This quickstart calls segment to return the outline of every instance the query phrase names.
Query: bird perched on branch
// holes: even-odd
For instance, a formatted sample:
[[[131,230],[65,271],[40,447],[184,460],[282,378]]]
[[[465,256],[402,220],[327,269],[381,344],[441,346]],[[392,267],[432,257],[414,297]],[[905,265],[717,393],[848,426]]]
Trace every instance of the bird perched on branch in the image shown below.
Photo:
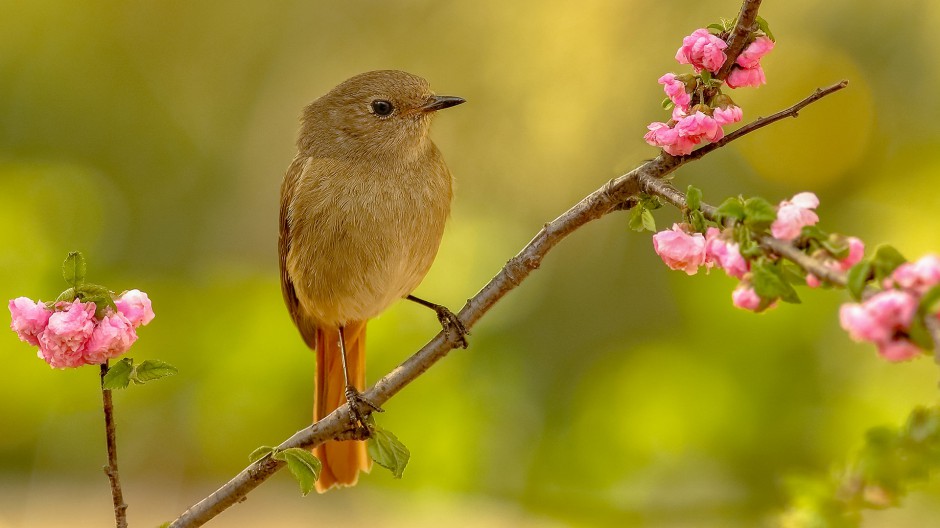
[[[452,197],[452,177],[440,153],[428,136],[432,116],[438,111],[465,102],[459,97],[434,95],[425,79],[400,71],[386,70],[363,73],[348,79],[304,108],[295,157],[282,181],[280,207],[279,260],[282,291],[291,316],[307,345],[316,350],[317,365],[314,422],[345,403],[349,404],[355,427],[368,429],[362,418],[377,407],[359,395],[365,386],[365,333],[367,321],[385,310],[398,299],[407,298],[436,310],[444,328],[456,330],[461,341],[466,332],[458,319],[446,308],[409,295],[426,275],[439,248]],[[355,485],[359,471],[372,467],[363,441],[331,441],[316,447],[314,453],[323,463],[316,490],[322,492],[335,485]]]

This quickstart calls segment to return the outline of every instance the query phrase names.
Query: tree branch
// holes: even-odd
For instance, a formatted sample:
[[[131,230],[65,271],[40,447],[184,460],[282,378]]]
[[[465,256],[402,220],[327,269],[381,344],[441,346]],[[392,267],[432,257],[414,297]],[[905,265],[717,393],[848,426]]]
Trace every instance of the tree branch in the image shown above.
[[[116,528],[127,528],[128,524],[126,515],[127,505],[124,501],[119,476],[117,461],[116,434],[113,413],[113,406],[111,394],[111,390],[104,388],[104,378],[108,371],[108,365],[106,361],[100,368],[100,381],[102,389],[103,409],[105,419],[106,441],[108,456],[108,465],[103,468],[109,480],[112,493]]]
[[[503,297],[518,286],[534,271],[538,269],[547,253],[567,236],[582,226],[609,213],[631,207],[636,204],[636,195],[641,192],[659,194],[679,207],[684,207],[684,196],[662,180],[681,166],[704,155],[695,155],[700,149],[686,157],[675,157],[664,153],[623,175],[609,181],[542,228],[529,243],[502,268],[456,315],[468,330],[478,321]],[[216,491],[187,510],[169,526],[176,528],[200,526],[234,504],[244,499],[248,493],[281,468],[285,464],[267,457],[250,465]],[[380,406],[431,367],[457,345],[456,337],[443,331],[364,393],[365,398]],[[277,447],[282,450],[292,447],[310,448],[332,439],[352,439],[355,433],[350,427],[347,406],[341,406],[320,421],[298,432]],[[749,125],[751,131],[788,116],[794,116],[799,109],[843,87],[845,83],[839,83],[838,88],[831,87],[817,92],[787,110]],[[787,251],[783,246],[775,249]]]
[[[715,77],[722,81],[729,75],[734,65],[737,58],[747,45],[749,36],[757,27],[756,20],[761,0],[745,0],[736,19],[736,23],[730,34],[728,42],[728,46],[725,51],[727,58],[725,62],[717,73]]]

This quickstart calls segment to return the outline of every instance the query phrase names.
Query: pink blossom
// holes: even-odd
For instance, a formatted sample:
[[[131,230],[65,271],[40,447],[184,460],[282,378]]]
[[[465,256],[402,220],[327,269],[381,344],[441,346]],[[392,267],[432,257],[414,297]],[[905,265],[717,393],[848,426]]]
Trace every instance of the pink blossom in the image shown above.
[[[691,153],[697,143],[689,138],[679,136],[678,131],[665,123],[655,122],[648,125],[649,132],[644,137],[647,143],[653,146],[660,147],[669,154],[675,156],[682,156]]]
[[[759,65],[753,68],[741,68],[737,67],[733,68],[726,79],[726,83],[730,88],[749,87],[758,87],[766,83],[766,78],[762,67]]]
[[[154,318],[154,314],[151,302],[147,294],[136,289],[124,292],[114,303],[120,313],[125,315],[135,328],[139,326],[146,325]]]
[[[892,362],[899,362],[913,359],[923,353],[914,343],[907,339],[901,338],[881,343],[877,343],[879,355],[885,359]]]
[[[848,237],[846,241],[849,251],[847,256],[843,259],[838,261],[830,259],[823,261],[827,267],[838,271],[845,272],[860,261],[864,257],[865,246],[863,241],[855,237]],[[821,280],[811,273],[806,276],[807,287],[816,288],[821,285]]]
[[[704,69],[713,72],[717,72],[725,62],[727,57],[723,50],[728,46],[723,40],[712,34],[706,29],[698,29],[690,35],[684,38],[682,46],[678,50],[675,58],[681,64],[691,64],[697,73]]]
[[[682,81],[677,79],[675,75],[671,73],[667,73],[658,79],[658,82],[664,86],[664,90],[666,94],[676,107],[684,109],[688,109],[691,101],[691,96],[686,89],[686,84]]]
[[[121,312],[116,312],[103,317],[95,327],[89,339],[83,352],[84,359],[87,364],[101,364],[108,360],[119,356],[128,350],[138,337],[133,323]]]
[[[699,267],[705,263],[705,237],[699,233],[689,234],[680,224],[674,224],[671,230],[662,231],[653,235],[654,250],[671,269],[685,271],[689,276],[697,273]]]
[[[713,110],[713,117],[717,123],[721,126],[738,122],[743,118],[743,112],[741,108],[733,105],[730,105],[724,108],[718,107]]]
[[[35,346],[39,346],[39,341],[38,337],[45,328],[52,313],[41,301],[37,303],[25,297],[20,297],[9,301],[9,308],[12,320],[11,327],[17,334],[21,340]]]
[[[895,285],[910,292],[922,295],[940,282],[940,257],[933,254],[929,254],[914,262],[904,263],[895,269],[891,277]]]
[[[783,201],[778,205],[777,218],[771,226],[772,235],[776,238],[783,240],[793,240],[799,236],[803,227],[814,225],[818,222],[819,218],[813,210],[818,207],[819,201],[815,194],[808,192],[796,194],[790,201]]]
[[[732,293],[732,297],[733,305],[738,308],[751,311],[758,311],[760,308],[762,300],[750,285],[742,282]]]
[[[64,303],[63,307],[67,306],[67,309],[53,313],[49,318],[47,326],[39,336],[40,356],[51,366],[56,368],[77,367],[85,364],[82,352],[95,327],[95,321],[94,316],[96,308],[95,303],[82,303],[77,301],[70,303]]]
[[[899,290],[886,290],[874,295],[860,304],[852,303],[843,304],[840,310],[840,323],[853,340],[873,342],[878,348],[880,355],[891,361],[899,361],[910,359],[921,352],[908,338],[907,334],[917,310],[918,300],[913,294]]]
[[[723,130],[717,121],[712,117],[707,115],[700,111],[697,111],[678,120],[675,127],[680,137],[685,137],[693,141],[697,144],[703,140],[707,140],[712,142],[720,140],[724,135]]]
[[[706,265],[716,265],[722,268],[730,276],[741,279],[750,269],[749,263],[744,259],[740,253],[739,246],[736,242],[725,240],[721,235],[721,231],[713,227],[709,227],[705,235],[706,241]]]
[[[736,59],[737,64],[744,68],[754,68],[758,66],[761,58],[772,50],[775,44],[771,39],[765,36],[760,36],[750,43]]]

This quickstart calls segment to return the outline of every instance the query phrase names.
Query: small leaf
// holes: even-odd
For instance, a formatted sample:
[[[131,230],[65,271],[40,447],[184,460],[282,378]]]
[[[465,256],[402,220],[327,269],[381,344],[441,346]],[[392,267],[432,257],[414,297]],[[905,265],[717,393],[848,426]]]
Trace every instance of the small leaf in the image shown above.
[[[907,332],[912,342],[914,342],[917,346],[923,350],[932,350],[934,346],[932,337],[924,322],[923,318],[914,316],[910,326]]]
[[[630,217],[628,225],[630,229],[638,232],[642,232],[646,229],[643,225],[642,214],[646,209],[640,205],[636,205],[631,211]]]
[[[266,457],[275,454],[276,448],[269,446],[260,446],[251,452],[249,456],[249,462],[254,463]]]
[[[707,26],[705,27],[708,29],[712,29],[716,31],[718,33],[725,31],[725,29],[722,24],[714,23]]]
[[[87,267],[84,257],[80,252],[70,252],[63,263],[62,268],[63,277],[67,283],[76,288],[84,281]]]
[[[670,110],[673,108],[674,104],[672,100],[668,97],[665,97],[661,103],[662,107],[666,110]]]
[[[120,361],[110,366],[102,381],[102,388],[111,390],[118,389],[123,389],[127,387],[129,383],[133,369],[133,360],[130,358],[125,358]]]
[[[856,301],[860,301],[867,283],[871,277],[873,266],[870,259],[864,259],[849,269],[847,276],[847,288],[850,294]]]
[[[770,300],[777,298],[790,303],[801,303],[798,295],[792,285],[787,281],[778,267],[768,262],[764,262],[752,266],[752,276],[751,283],[756,293],[763,299]]]
[[[833,257],[838,260],[844,260],[849,254],[850,249],[846,239],[832,235],[834,236],[822,239],[819,239],[821,246]]]
[[[704,215],[700,210],[696,210],[689,215],[689,219],[691,224],[693,228],[696,232],[705,233],[707,229],[706,221]]]
[[[745,224],[753,229],[758,230],[766,229],[776,218],[777,213],[776,208],[765,199],[758,197],[752,197],[745,201],[744,206]]]
[[[701,202],[703,194],[701,190],[691,185],[689,185],[686,192],[686,204],[690,211],[696,211],[700,210],[701,206]]]
[[[712,77],[710,72],[707,70],[703,69],[701,73],[700,72],[700,76],[703,82],[707,85],[711,82]]]
[[[917,314],[922,317],[935,314],[940,310],[940,306],[938,306],[938,301],[940,301],[940,285],[935,285],[924,294],[919,303]]]
[[[884,244],[877,247],[872,260],[875,272],[875,276],[879,280],[889,276],[897,267],[906,262],[904,256],[895,248],[889,245]]]
[[[401,478],[410,457],[410,452],[406,446],[397,439],[393,433],[375,426],[367,446],[370,457],[379,465],[391,471],[395,478]]]
[[[716,214],[722,219],[731,219],[738,222],[743,221],[745,217],[744,205],[741,199],[737,197],[729,197],[718,207]]]
[[[75,288],[70,287],[64,291],[57,297],[55,302],[65,301],[70,302],[75,300],[77,296]]]
[[[146,382],[159,379],[177,374],[179,370],[174,366],[160,360],[145,360],[137,366],[134,372],[134,377],[135,381]]]
[[[756,16],[756,21],[759,29],[765,33],[772,41],[776,41],[772,33],[766,20],[760,16]]]
[[[656,226],[654,217],[649,209],[643,208],[640,214],[642,226],[645,229],[652,232],[656,232]]]
[[[302,493],[305,497],[312,490],[316,481],[319,477],[322,466],[321,462],[311,452],[298,448],[291,448],[284,450],[276,450],[273,455],[274,459],[285,461],[291,473],[300,485]]]

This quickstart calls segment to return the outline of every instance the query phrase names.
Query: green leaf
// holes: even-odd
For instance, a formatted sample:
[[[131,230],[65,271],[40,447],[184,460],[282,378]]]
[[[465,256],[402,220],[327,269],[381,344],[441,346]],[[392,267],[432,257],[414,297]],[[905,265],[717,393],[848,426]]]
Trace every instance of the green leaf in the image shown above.
[[[80,252],[70,252],[63,263],[62,268],[63,277],[67,283],[76,288],[84,281],[86,273],[87,267],[84,257]]]
[[[713,29],[715,30],[719,33],[725,31],[724,25],[716,23],[712,23],[705,27],[708,29]]]
[[[759,29],[765,33],[772,41],[776,41],[772,33],[766,20],[760,16],[756,16],[756,21]]]
[[[118,389],[123,389],[127,387],[130,381],[133,368],[133,360],[130,358],[125,358],[110,366],[102,381],[102,388],[111,390]]]
[[[656,226],[654,217],[649,209],[643,208],[640,214],[642,226],[644,229],[652,232],[656,232]]]
[[[745,225],[756,230],[762,230],[767,228],[776,218],[777,213],[776,208],[765,199],[758,197],[753,197],[746,200],[744,204]]]
[[[368,444],[368,452],[371,458],[379,465],[391,471],[395,478],[401,478],[404,470],[410,458],[410,452],[406,446],[397,439],[393,433],[375,426]]]
[[[671,110],[674,105],[673,101],[668,97],[665,97],[661,103],[662,107],[666,110]]]
[[[700,210],[696,210],[689,215],[689,219],[692,226],[695,231],[701,233],[705,233],[707,229],[707,226],[705,218],[703,214]]]
[[[847,278],[847,288],[850,294],[856,301],[861,301],[863,293],[868,281],[872,275],[873,266],[870,259],[863,259],[855,265],[848,271]]]
[[[924,322],[923,318],[915,316],[912,321],[910,326],[907,332],[912,342],[914,342],[917,346],[923,350],[932,350],[934,346],[932,337]]]
[[[737,222],[744,221],[745,215],[744,202],[738,197],[729,197],[717,208],[716,213],[720,219],[731,219]]]
[[[752,266],[752,274],[751,283],[756,293],[762,298],[768,300],[772,300],[778,298],[786,302],[793,303],[801,303],[797,293],[790,283],[788,283],[780,269],[775,265],[768,262],[758,263]]]
[[[848,257],[850,249],[846,239],[835,235],[823,239],[819,239],[820,245],[833,257],[838,260],[842,260]]]
[[[249,456],[249,462],[254,463],[266,457],[275,454],[276,448],[269,446],[260,446],[251,452]]]
[[[710,83],[712,78],[711,73],[707,70],[703,69],[701,73],[700,72],[700,76],[702,80],[706,85]]]
[[[300,485],[302,493],[305,496],[313,490],[314,484],[319,477],[322,466],[321,462],[310,452],[306,450],[298,448],[290,448],[283,450],[275,450],[272,457],[278,460],[285,461],[291,473]]]
[[[135,367],[133,379],[142,383],[174,375],[178,373],[178,369],[174,366],[160,360],[146,360]]]
[[[77,296],[75,288],[71,287],[64,291],[57,297],[55,302],[66,301],[70,302],[75,300]]]
[[[938,306],[938,301],[940,301],[940,285],[935,285],[924,294],[919,303],[917,314],[922,317],[935,314],[940,310],[940,306]]]
[[[645,210],[645,208],[640,205],[636,205],[631,211],[628,225],[630,229],[638,232],[642,232],[646,229],[643,224],[642,215]]]
[[[686,192],[686,204],[689,210],[694,211],[700,210],[701,206],[701,202],[703,194],[701,190],[691,185],[689,185]]]
[[[874,267],[876,279],[880,280],[889,276],[897,267],[906,262],[904,256],[896,249],[889,245],[884,244],[877,247],[872,259],[872,263]]]

